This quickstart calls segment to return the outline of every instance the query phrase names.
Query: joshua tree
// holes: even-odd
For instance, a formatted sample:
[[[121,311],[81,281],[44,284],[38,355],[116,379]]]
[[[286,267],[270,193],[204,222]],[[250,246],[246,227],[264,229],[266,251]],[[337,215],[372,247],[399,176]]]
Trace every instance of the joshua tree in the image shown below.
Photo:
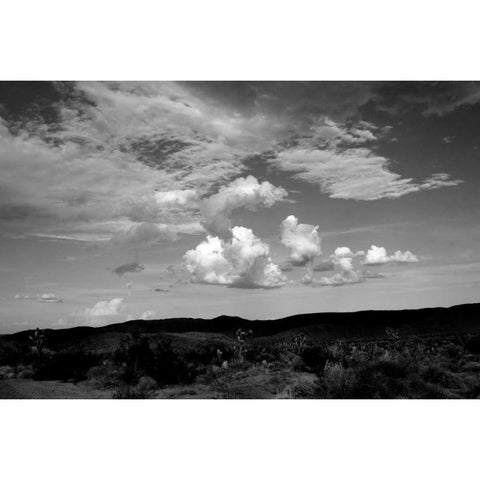
[[[304,333],[298,333],[300,334],[294,336],[292,340],[292,346],[295,353],[295,354],[300,355],[305,351],[306,345],[307,335]]]
[[[247,330],[239,329],[236,331],[236,335],[238,343],[237,351],[238,353],[238,359],[239,361],[243,361],[243,354],[245,347],[246,342],[248,338],[253,334],[252,330]]]
[[[41,357],[42,352],[45,346],[46,340],[46,333],[41,331],[38,327],[33,334],[29,336],[29,338],[33,345],[33,347],[37,354],[37,362],[39,362]]]

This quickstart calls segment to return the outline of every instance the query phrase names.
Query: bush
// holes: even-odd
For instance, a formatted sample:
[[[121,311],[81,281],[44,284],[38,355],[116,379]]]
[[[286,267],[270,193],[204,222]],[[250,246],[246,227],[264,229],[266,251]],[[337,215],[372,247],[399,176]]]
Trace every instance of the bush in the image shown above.
[[[149,392],[157,389],[158,385],[156,381],[152,378],[147,376],[142,376],[144,377],[141,377],[137,385],[137,389],[142,392]]]
[[[470,353],[473,354],[480,354],[480,336],[475,336],[467,341],[465,345],[466,350]]]
[[[50,380],[73,381],[75,382],[87,379],[87,373],[93,366],[98,365],[100,358],[96,355],[79,350],[80,351],[54,353],[51,357],[44,356],[37,367],[33,378],[37,380]]]
[[[122,380],[127,384],[136,384],[142,376],[148,376],[155,380],[159,385],[173,384],[178,383],[186,383],[192,380],[195,376],[194,368],[190,368],[182,356],[177,350],[173,349],[169,340],[161,340],[157,345],[153,351],[146,337],[131,336],[124,340],[115,352],[113,356],[115,363],[121,365],[123,369]]]
[[[15,378],[15,372],[12,366],[1,366],[0,369],[0,380],[4,379],[8,379]]]
[[[311,369],[315,373],[319,374],[323,374],[328,358],[327,354],[323,348],[319,346],[313,346],[304,350],[302,354],[301,353],[301,358],[307,367]]]
[[[127,385],[122,385],[116,389],[112,394],[112,399],[144,399],[148,398],[146,392],[139,391],[136,387],[134,387]]]

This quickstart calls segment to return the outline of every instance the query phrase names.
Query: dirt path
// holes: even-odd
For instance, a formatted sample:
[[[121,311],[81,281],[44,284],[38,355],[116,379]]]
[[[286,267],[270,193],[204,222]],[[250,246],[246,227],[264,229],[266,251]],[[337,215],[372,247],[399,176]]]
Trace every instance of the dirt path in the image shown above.
[[[103,399],[111,398],[110,392],[99,390],[95,390],[88,388],[83,384],[64,383],[56,381],[36,381],[29,379],[10,379],[6,380],[0,380],[0,399]]]

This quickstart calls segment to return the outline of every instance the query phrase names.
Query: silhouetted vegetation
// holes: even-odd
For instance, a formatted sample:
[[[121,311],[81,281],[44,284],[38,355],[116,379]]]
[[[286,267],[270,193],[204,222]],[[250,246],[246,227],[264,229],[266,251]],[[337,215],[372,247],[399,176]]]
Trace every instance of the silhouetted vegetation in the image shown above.
[[[405,334],[387,323],[383,330],[371,336],[341,336],[329,339],[329,333],[312,334],[308,329],[283,332],[278,335],[258,335],[254,329],[233,329],[224,334],[191,332],[174,334],[136,331],[117,336],[112,348],[102,350],[87,342],[74,348],[69,343],[49,342],[55,335],[46,336],[40,331],[19,335],[11,342],[0,342],[0,379],[58,380],[65,382],[82,382],[92,388],[110,392],[113,398],[314,398],[366,398],[377,399],[400,398],[480,398],[480,335],[465,332],[434,334]]]

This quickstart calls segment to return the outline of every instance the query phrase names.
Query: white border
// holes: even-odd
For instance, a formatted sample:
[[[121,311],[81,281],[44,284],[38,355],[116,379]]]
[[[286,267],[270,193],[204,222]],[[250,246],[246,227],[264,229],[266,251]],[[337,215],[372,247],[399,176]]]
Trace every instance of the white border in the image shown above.
[[[77,479],[96,478],[120,479],[145,478],[190,479],[304,479],[308,478],[390,480],[471,478],[478,468],[476,433],[480,426],[476,401],[268,401],[69,401],[1,401],[2,433],[0,440],[3,478]]]
[[[2,49],[0,75],[2,79],[141,80],[271,80],[323,80],[478,79],[478,2],[461,0],[455,2],[440,0],[435,2],[414,0],[387,2],[383,0],[344,0],[340,2],[304,0],[288,1],[244,0],[240,2],[227,2],[223,0],[143,0],[127,1],[85,0],[81,1],[47,0],[19,0],[2,4],[0,38]]]
[[[184,1],[102,1],[19,0],[2,4],[0,79],[30,79],[251,80],[319,80],[480,79],[478,55],[478,9],[474,2],[418,1],[388,2],[381,0],[328,2],[295,0],[271,2],[256,0],[229,3],[224,0]],[[116,479],[161,477],[171,479],[327,478],[410,479],[468,478],[478,471],[476,432],[480,431],[477,401],[377,401],[373,402],[319,401],[4,401],[0,401],[0,445],[2,478],[70,479],[101,478]]]

